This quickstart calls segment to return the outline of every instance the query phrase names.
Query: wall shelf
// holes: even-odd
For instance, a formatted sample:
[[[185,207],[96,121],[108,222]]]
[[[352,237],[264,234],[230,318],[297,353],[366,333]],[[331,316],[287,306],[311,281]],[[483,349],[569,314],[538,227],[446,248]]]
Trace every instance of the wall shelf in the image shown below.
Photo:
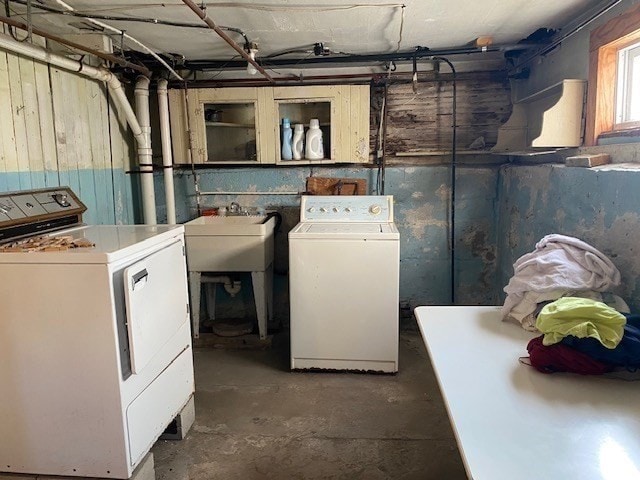
[[[575,79],[567,79],[514,103],[512,113],[508,121],[499,128],[497,142],[491,151],[495,153],[506,153],[516,151],[525,151],[531,148],[550,148],[577,147],[582,144],[583,136],[583,116],[585,99],[586,81]]]

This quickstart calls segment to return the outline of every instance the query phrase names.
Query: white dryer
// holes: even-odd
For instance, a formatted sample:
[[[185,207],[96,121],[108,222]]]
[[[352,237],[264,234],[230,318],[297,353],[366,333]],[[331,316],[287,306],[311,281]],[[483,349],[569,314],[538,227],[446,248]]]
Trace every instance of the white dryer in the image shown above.
[[[300,222],[289,234],[290,308],[291,340],[291,368],[385,372],[392,373],[398,371],[399,297],[399,233],[393,221],[393,196],[302,196]]]
[[[82,226],[81,213],[86,209],[67,187],[26,192],[0,194],[0,358],[0,472],[127,479],[176,415],[187,405],[194,391],[194,381],[184,247],[184,227],[180,225],[134,226]],[[86,248],[62,248],[62,244],[83,244]]]

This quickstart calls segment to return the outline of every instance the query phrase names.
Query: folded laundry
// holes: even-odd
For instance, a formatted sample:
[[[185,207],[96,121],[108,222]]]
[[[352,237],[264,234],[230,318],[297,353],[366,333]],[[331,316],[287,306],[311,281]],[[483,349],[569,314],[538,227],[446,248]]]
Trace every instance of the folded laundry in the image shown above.
[[[593,338],[579,338],[572,336],[568,336],[562,339],[561,343],[587,355],[596,360],[619,367],[624,367],[628,369],[635,369],[640,368],[640,315],[636,314],[625,314],[626,322],[622,339],[618,345],[613,349],[606,348],[597,340]]]
[[[599,375],[613,370],[613,366],[594,359],[587,355],[568,346],[561,344],[557,344],[546,346],[543,343],[543,336],[532,339],[528,344],[527,349],[529,356],[530,364],[539,371],[543,373],[568,372],[586,375]]]
[[[608,257],[590,245],[576,238],[555,234],[546,236],[537,243],[534,251],[519,258],[514,265],[514,275],[504,289],[507,294],[502,312],[504,319],[514,318],[528,330],[535,330],[533,315],[539,303],[550,301],[578,292],[605,292],[620,284],[620,273]]]
[[[603,303],[589,299],[572,297],[564,297],[544,306],[537,318],[536,326],[544,335],[543,345],[550,345],[558,343],[565,337],[570,336],[581,338],[593,338],[609,349],[615,348],[621,341],[626,320],[625,316]]]

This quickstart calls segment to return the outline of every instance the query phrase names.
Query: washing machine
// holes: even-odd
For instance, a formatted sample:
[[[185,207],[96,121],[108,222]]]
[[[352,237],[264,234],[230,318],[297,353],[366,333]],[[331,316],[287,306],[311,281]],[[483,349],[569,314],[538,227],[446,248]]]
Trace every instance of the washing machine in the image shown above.
[[[394,373],[398,371],[399,302],[399,233],[393,221],[393,196],[302,196],[300,222],[289,234],[291,369],[346,370],[350,371]]]

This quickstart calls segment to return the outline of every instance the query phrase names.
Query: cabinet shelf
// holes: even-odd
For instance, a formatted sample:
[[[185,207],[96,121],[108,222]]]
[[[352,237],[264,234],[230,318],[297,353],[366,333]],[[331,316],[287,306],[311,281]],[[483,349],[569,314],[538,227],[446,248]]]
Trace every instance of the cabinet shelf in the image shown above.
[[[255,125],[253,124],[243,124],[224,122],[214,122],[209,121],[205,122],[205,127],[219,127],[236,128],[255,129]]]

